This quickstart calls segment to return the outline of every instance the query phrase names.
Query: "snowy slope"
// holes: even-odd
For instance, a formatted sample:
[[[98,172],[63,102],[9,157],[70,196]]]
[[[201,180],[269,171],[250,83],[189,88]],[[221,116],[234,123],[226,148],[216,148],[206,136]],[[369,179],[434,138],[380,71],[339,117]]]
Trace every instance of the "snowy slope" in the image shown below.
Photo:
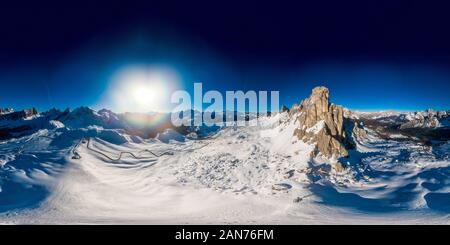
[[[203,224],[214,223],[260,224],[289,223],[449,223],[450,167],[448,144],[442,144],[432,149],[411,144],[407,141],[385,140],[369,130],[369,136],[350,153],[350,158],[338,160],[347,168],[340,173],[330,166],[336,162],[320,158],[310,158],[313,147],[296,139],[292,134],[298,125],[285,112],[271,117],[261,118],[257,127],[226,127],[204,139],[192,139],[169,129],[152,140],[126,134],[123,130],[87,125],[92,123],[70,123],[73,127],[58,127],[40,130],[31,135],[0,142],[0,223],[150,223],[154,224],[177,223]]]

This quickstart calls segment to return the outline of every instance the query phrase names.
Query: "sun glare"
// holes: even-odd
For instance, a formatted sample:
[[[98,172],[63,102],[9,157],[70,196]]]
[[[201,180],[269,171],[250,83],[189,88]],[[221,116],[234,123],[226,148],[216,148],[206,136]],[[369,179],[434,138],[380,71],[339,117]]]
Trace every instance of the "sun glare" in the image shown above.
[[[135,87],[129,88],[133,91],[131,91],[132,97],[129,99],[134,100],[139,107],[151,107],[160,103],[162,93],[163,94],[165,94],[164,87],[160,86],[155,82],[149,82],[146,84],[142,84]]]
[[[170,96],[171,92],[177,89],[179,84],[179,79],[177,73],[170,69],[166,68],[151,68],[143,66],[136,67],[130,67],[123,69],[115,75],[112,87],[109,93],[110,99],[109,103],[113,109],[119,112],[157,112],[170,110]]]

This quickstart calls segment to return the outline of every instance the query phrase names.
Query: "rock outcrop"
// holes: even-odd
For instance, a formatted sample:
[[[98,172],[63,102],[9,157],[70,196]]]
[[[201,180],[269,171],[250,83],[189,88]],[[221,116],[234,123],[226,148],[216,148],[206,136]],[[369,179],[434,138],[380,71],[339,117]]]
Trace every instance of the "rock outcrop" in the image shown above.
[[[348,142],[350,142],[352,148],[356,147],[358,143],[362,143],[364,141],[368,138],[368,132],[366,129],[363,121],[350,117],[348,117],[352,115],[347,114],[345,115],[344,116],[344,127]]]
[[[406,115],[405,118],[407,122],[401,124],[399,129],[420,128],[431,128],[446,127],[450,125],[449,122],[450,121],[448,111],[436,111],[429,109],[425,111],[416,112],[412,113]]]
[[[289,114],[289,108],[288,108],[284,105],[283,104],[280,110],[280,112],[284,113],[282,112],[288,112]]]
[[[361,123],[358,124],[356,123],[355,122],[352,131],[352,135],[355,139],[360,141],[367,138],[368,136],[367,132],[364,128],[363,124]]]
[[[5,112],[1,114],[0,115],[0,120],[17,120],[27,118],[38,114],[37,110],[34,107],[30,109],[26,109],[19,111],[15,112],[11,109],[5,109],[1,112]]]
[[[329,90],[325,87],[317,87],[313,89],[310,97],[302,101],[300,105],[292,109],[290,114],[294,117],[299,126],[293,133],[301,140],[308,143],[314,143],[316,146],[316,150],[312,153],[316,156],[319,152],[326,157],[344,157],[348,156],[348,152],[346,148],[350,145],[344,129],[344,111],[343,107],[329,103]]]
[[[0,115],[5,114],[6,114],[14,112],[15,111],[11,108],[0,108]]]

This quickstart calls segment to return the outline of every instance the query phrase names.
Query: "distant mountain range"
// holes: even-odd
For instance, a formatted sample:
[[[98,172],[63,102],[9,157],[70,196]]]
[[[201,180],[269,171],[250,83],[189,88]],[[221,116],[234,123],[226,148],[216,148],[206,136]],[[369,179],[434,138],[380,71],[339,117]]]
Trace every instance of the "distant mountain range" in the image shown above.
[[[153,138],[168,129],[173,129],[184,135],[194,132],[202,136],[220,128],[216,126],[211,127],[201,126],[195,127],[193,123],[194,118],[201,118],[203,114],[207,114],[212,112],[201,112],[193,110],[187,110],[182,113],[191,113],[191,118],[183,125],[192,125],[190,126],[174,126],[171,120],[171,113],[165,113],[154,112],[144,113],[134,113],[130,112],[120,113],[115,113],[110,110],[104,109],[97,111],[90,108],[82,106],[72,110],[68,109],[62,111],[55,108],[40,113],[34,108],[17,111],[10,108],[0,110],[0,140],[24,136],[35,132],[40,129],[52,129],[56,127],[66,127],[72,129],[81,128],[85,128],[89,126],[97,126],[106,129],[123,129],[127,134],[139,136],[143,138]],[[257,117],[257,113],[224,112],[223,118],[216,117],[217,122],[225,120],[227,116],[230,120],[236,120],[241,117],[248,121],[249,120]]]
[[[55,108],[40,113],[34,108],[27,109],[19,111],[15,111],[11,108],[0,108],[0,139],[7,139],[21,136],[33,133],[40,129],[51,129],[56,127],[83,128],[89,126],[96,126],[108,129],[123,129],[126,133],[144,138],[152,138],[168,129],[173,129],[182,134],[186,135],[193,132],[204,136],[215,131],[220,127],[205,127],[207,126],[194,127],[192,123],[194,119],[211,112],[201,112],[193,110],[184,111],[183,113],[191,113],[191,122],[184,123],[192,125],[189,127],[184,126],[176,127],[172,124],[170,113],[160,113],[156,112],[142,113],[115,113],[110,110],[104,109],[96,111],[88,107],[81,106],[72,110],[68,109],[62,111]],[[409,132],[413,129],[420,129],[429,132],[434,131],[447,132],[450,127],[450,110],[446,111],[437,111],[430,109],[424,111],[410,112],[398,112],[393,110],[373,112],[367,112],[355,111],[343,108],[343,116],[347,119],[360,123],[364,122],[367,126],[372,127],[379,131],[393,130]],[[223,112],[223,118],[215,118],[218,122],[226,119],[237,120],[239,116],[246,119],[247,121],[258,117],[258,113],[228,112]],[[295,105],[290,109],[283,105],[281,111],[288,111],[297,108],[299,105]]]
[[[280,112],[265,116],[254,113],[231,112],[224,114],[236,119],[238,115],[247,122],[258,118],[257,126],[193,126],[191,121],[208,113],[188,110],[182,113],[192,113],[187,126],[173,126],[170,113],[116,113],[105,109],[97,111],[87,107],[63,110],[53,109],[43,112],[32,109],[15,112],[11,109],[0,110],[0,223],[84,223],[145,222],[154,223],[158,221],[195,223],[234,220],[244,223],[256,220],[263,223],[294,222],[335,223],[345,217],[347,223],[377,223],[381,220],[410,223],[424,222],[449,223],[434,211],[449,213],[450,143],[449,111],[397,112],[393,111],[371,112],[353,111],[330,102],[330,91],[325,87],[315,87],[310,96],[290,108],[283,106]],[[416,212],[424,212],[419,218]]]

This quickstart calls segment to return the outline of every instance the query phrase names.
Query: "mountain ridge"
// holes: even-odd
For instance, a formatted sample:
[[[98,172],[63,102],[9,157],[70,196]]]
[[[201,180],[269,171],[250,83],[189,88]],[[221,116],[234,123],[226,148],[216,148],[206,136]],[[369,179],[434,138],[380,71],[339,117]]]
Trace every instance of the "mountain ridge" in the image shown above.
[[[303,100],[299,104],[289,108],[283,105],[280,113],[287,113],[299,125],[293,133],[298,139],[316,146],[312,154],[316,157],[319,153],[328,158],[348,157],[348,150],[354,149],[355,141],[367,135],[366,127],[370,127],[381,134],[412,134],[407,130],[420,129],[425,132],[420,136],[428,141],[436,132],[444,131],[445,138],[447,138],[447,130],[450,126],[450,111],[435,111],[430,109],[425,111],[411,112],[384,111],[370,112],[353,111],[329,102],[330,92],[326,87],[319,86],[312,89],[311,96]],[[39,114],[34,108],[16,112],[12,109],[3,109],[0,118],[0,139],[8,139],[25,135],[35,132],[40,129],[51,129],[56,127],[83,128],[89,126],[99,126],[106,129],[121,129],[131,135],[147,138],[153,138],[163,133],[168,129],[172,129],[183,135],[189,135],[205,136],[217,131],[220,127],[211,128],[203,125],[199,127],[189,126],[174,126],[171,121],[169,113],[132,113],[128,112],[122,113],[116,113],[107,109],[95,110],[84,105],[71,110],[66,108],[64,111],[54,108]],[[239,113],[246,121],[255,119],[259,117],[258,113],[241,113],[234,111],[232,120],[236,120]],[[192,119],[210,112],[201,112],[193,110],[188,110],[182,113],[191,113]],[[229,117],[229,111],[225,111],[222,119]]]

